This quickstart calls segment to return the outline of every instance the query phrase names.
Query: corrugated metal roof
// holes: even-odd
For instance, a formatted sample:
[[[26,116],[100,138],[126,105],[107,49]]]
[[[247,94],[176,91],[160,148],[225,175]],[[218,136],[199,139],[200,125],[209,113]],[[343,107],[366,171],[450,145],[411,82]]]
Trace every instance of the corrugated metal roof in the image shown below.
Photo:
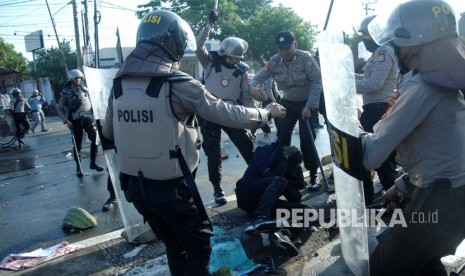
[[[5,68],[0,67],[0,76],[3,76],[13,74],[18,74],[21,72],[16,71],[11,69]]]

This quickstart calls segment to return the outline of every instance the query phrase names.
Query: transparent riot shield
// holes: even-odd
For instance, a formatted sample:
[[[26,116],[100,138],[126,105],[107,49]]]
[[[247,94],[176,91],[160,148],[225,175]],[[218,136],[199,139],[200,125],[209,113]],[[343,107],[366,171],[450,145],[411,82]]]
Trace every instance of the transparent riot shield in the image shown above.
[[[124,193],[121,189],[119,178],[119,163],[114,149],[104,150],[104,153],[109,172],[116,195],[118,203],[118,208],[120,212],[128,239],[130,243],[136,238],[150,230],[149,224],[144,223],[143,218],[137,211],[133,205],[126,201]],[[86,78],[86,82],[92,103],[94,116],[96,120],[101,120],[103,125],[108,102],[108,98],[113,84],[113,79],[118,69],[98,69],[84,66],[84,73]]]
[[[369,257],[365,207],[362,180],[362,169],[361,158],[362,150],[359,136],[357,103],[355,86],[353,54],[348,46],[343,43],[343,32],[325,31],[318,36],[318,45],[327,116],[329,121],[328,126],[332,154],[337,207],[337,222],[339,227],[343,257],[350,270],[356,275],[369,275]]]

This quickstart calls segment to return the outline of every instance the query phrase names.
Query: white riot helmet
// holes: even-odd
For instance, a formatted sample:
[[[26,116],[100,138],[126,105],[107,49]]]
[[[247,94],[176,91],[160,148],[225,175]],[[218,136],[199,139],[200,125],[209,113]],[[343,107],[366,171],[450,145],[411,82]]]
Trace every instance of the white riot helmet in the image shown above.
[[[73,70],[68,71],[68,82],[71,81],[75,80],[73,79],[80,77],[78,78],[84,79],[84,75],[80,70],[76,69],[71,69]]]
[[[14,97],[16,97],[21,94],[21,90],[18,88],[14,88],[10,90],[10,94]]]
[[[218,52],[219,56],[227,56],[232,57],[238,59],[243,59],[246,52],[248,48],[248,43],[244,40],[240,38],[235,37],[231,37],[224,39],[221,43]]]
[[[39,91],[36,89],[34,89],[33,94],[34,96],[38,96],[39,95]]]

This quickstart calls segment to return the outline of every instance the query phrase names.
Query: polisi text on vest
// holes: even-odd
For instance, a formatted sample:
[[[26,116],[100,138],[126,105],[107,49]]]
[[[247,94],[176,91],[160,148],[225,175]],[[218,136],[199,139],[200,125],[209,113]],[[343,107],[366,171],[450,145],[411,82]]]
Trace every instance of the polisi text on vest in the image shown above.
[[[130,122],[135,123],[152,123],[153,121],[153,111],[151,110],[118,110],[118,121]]]

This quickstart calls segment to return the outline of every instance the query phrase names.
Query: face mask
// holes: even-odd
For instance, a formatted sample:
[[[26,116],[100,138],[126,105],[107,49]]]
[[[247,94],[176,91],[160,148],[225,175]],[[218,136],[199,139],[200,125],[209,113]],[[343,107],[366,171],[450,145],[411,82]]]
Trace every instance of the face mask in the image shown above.
[[[376,44],[374,40],[368,39],[363,39],[363,44],[364,42],[365,48],[370,52],[372,53],[380,46]]]
[[[406,59],[411,57],[418,56],[418,54],[416,53],[410,53],[406,54],[400,54],[398,55],[399,63],[398,61],[399,67],[399,69],[401,74],[405,74],[411,70],[405,63]]]

